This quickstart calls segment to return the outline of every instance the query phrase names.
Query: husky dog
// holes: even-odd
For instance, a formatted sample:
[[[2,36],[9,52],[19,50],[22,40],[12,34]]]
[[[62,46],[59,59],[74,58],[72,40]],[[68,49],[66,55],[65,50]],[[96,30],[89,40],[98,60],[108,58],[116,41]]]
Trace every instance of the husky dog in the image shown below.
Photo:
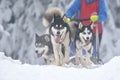
[[[49,33],[51,38],[51,42],[53,47],[53,49],[55,60],[55,64],[59,66],[64,65],[64,63],[68,62],[69,61],[70,45],[71,40],[70,36],[71,32],[70,31],[69,26],[63,19],[62,11],[60,9],[56,8],[52,8],[48,9],[45,13],[43,20],[43,25],[44,23],[46,27],[46,24],[50,25],[49,28]]]
[[[37,55],[37,57],[43,57],[45,60],[47,64],[51,64],[54,63],[54,56],[52,46],[50,39],[50,35],[48,34],[44,34],[40,36],[36,34],[35,45],[35,51]]]
[[[81,23],[80,22],[76,33],[75,42],[76,48],[75,61],[76,59],[75,63],[77,64],[80,64],[81,63],[83,67],[89,67],[89,66],[91,63],[90,57],[92,56],[92,52],[93,48],[92,44],[93,34],[93,30],[92,32],[93,28],[93,24],[91,24],[88,26],[81,25],[83,24]]]

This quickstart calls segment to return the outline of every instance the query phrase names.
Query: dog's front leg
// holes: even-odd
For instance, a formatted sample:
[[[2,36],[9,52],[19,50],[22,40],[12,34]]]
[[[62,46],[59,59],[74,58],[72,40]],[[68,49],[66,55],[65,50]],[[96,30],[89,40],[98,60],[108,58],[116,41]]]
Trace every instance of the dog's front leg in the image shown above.
[[[80,63],[81,51],[82,45],[79,41],[78,39],[75,44],[76,44],[76,49],[75,60],[75,64],[77,65],[81,64]]]
[[[56,65],[60,66],[60,58],[58,49],[56,45],[53,45],[54,56],[55,58],[55,63]]]
[[[69,60],[70,50],[69,44],[67,45],[65,45],[65,52],[64,57],[65,55],[64,59],[64,61],[66,64]]]
[[[57,52],[58,50],[59,58],[60,65],[61,67],[64,63],[63,59],[64,61],[64,57],[62,51],[62,46],[63,45],[59,44],[57,50],[58,48]]]
[[[63,42],[64,48],[64,63],[67,63],[69,60],[70,48],[70,44],[69,46],[70,42],[70,36],[68,35],[70,35],[69,31],[66,35],[66,38],[64,35],[64,39],[65,38]]]
[[[60,58],[58,53],[56,51],[54,55],[55,57],[55,64],[59,66],[60,66]]]
[[[85,55],[81,54],[82,55],[81,58],[81,62],[82,66],[88,68],[91,64],[91,59],[90,61],[91,53],[89,53],[85,48],[86,54]]]
[[[86,68],[90,68],[88,67],[92,64],[91,63],[89,55],[85,55],[87,56],[82,56],[81,61],[82,66]],[[89,54],[89,53],[88,52],[88,54]]]
[[[64,65],[64,60],[63,62],[64,58],[63,53],[61,52],[59,53],[60,59],[60,64],[61,66]]]

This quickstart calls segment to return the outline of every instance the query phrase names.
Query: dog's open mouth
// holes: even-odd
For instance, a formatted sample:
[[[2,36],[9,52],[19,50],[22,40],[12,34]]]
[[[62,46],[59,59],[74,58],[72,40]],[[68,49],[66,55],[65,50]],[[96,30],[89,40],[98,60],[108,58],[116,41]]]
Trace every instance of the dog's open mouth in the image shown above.
[[[83,37],[84,40],[87,45],[92,41],[88,39],[87,41],[84,37]]]
[[[92,41],[89,40],[85,40],[86,44],[88,44]]]
[[[42,52],[38,53],[37,52],[37,57],[41,57],[44,53],[46,51],[43,50]]]
[[[62,35],[56,35],[55,38],[55,42],[58,43],[60,42],[61,36]]]

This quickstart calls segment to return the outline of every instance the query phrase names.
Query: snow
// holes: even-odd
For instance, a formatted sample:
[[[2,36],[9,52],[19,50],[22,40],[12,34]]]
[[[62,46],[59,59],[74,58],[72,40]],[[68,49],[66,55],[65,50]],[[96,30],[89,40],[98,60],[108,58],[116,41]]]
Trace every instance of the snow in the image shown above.
[[[43,66],[38,65],[22,64],[20,61],[11,59],[10,57],[7,57],[3,54],[5,53],[0,52],[0,80],[120,80],[120,76],[117,74],[120,74],[120,56],[115,57],[109,61],[109,62],[97,68],[92,69],[80,68],[68,67],[70,68],[66,67],[61,67],[53,65],[41,65]]]

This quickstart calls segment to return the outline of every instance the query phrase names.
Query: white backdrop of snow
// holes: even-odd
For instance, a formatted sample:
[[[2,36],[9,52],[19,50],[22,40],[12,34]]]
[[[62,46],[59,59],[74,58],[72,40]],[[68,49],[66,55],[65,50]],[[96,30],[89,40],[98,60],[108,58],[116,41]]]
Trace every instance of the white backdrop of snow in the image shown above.
[[[120,71],[120,56],[116,57],[115,57],[112,59],[107,63],[94,69],[77,68],[72,67],[66,68],[68,67],[60,67],[53,65],[47,65],[49,66],[45,65],[43,66],[38,65],[22,64],[21,63],[21,62],[17,60],[13,60],[9,57],[6,57],[3,52],[2,54],[0,51],[0,80],[120,80],[120,75],[119,77]]]

